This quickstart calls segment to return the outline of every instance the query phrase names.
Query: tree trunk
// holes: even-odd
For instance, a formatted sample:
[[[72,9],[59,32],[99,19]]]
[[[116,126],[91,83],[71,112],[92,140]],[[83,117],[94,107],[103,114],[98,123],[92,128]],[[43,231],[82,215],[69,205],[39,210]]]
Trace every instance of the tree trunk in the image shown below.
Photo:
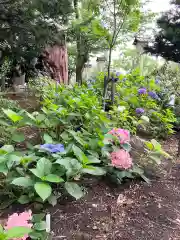
[[[104,85],[103,96],[103,108],[105,112],[106,101],[106,98],[108,86],[108,84],[110,80],[110,73],[111,65],[112,51],[112,47],[110,47],[109,52],[108,67],[108,73],[107,80],[105,77],[104,81]]]

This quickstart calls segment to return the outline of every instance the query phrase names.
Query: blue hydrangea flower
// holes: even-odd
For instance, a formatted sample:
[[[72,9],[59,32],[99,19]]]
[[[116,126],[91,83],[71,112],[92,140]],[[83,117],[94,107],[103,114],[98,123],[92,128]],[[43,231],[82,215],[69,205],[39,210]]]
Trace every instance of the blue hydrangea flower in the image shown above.
[[[142,114],[146,111],[142,108],[136,108],[136,113],[138,114]]]
[[[150,91],[149,93],[148,91],[148,95],[153,99],[158,99],[158,95],[154,92]]]
[[[146,94],[147,92],[146,88],[141,88],[138,90],[138,94],[143,95],[141,94]]]
[[[65,151],[64,146],[65,145],[59,144],[44,144],[40,146],[40,148],[47,151],[51,153],[55,153],[64,152]]]

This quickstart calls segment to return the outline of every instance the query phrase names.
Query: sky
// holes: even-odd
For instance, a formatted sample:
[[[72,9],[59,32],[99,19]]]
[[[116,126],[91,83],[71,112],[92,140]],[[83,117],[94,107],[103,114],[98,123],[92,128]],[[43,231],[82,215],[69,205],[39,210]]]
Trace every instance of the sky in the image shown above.
[[[159,13],[157,12],[162,12],[168,10],[170,6],[170,0],[151,0],[151,3],[148,4],[148,9],[149,7],[151,11],[155,12]]]

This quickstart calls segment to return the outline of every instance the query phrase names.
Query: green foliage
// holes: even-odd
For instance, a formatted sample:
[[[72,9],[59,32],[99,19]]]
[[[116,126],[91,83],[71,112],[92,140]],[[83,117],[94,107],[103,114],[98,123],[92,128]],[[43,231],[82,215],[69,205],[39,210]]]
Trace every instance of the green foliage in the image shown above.
[[[12,136],[10,128],[8,128],[10,122],[7,119],[6,115],[3,111],[3,108],[18,112],[21,110],[21,109],[16,101],[9,100],[2,97],[0,97],[0,142],[1,144],[5,143],[7,144],[12,143]]]
[[[47,44],[54,43],[58,39],[62,40],[62,36],[60,35],[59,26],[58,24],[63,25],[67,21],[68,17],[72,10],[71,5],[71,1],[59,1],[53,0],[50,2],[46,0],[34,1],[19,0],[17,1],[5,1],[1,3],[0,14],[4,16],[0,20],[0,43],[2,54],[2,60],[4,61],[7,57],[16,63],[26,63],[30,64],[31,60],[35,57],[37,57],[42,50]]]
[[[27,227],[14,227],[8,230],[4,230],[2,226],[0,224],[0,240],[11,240],[11,239],[24,237],[24,235],[29,234],[31,231],[31,229]]]
[[[19,187],[20,191],[16,193],[21,203],[26,203],[33,200],[37,200],[39,195],[41,201],[55,202],[54,199],[58,198],[58,194],[54,195],[54,185],[60,185],[59,194],[61,194],[63,187],[76,199],[80,197],[84,194],[80,186],[75,181],[84,175],[88,174],[98,176],[106,175],[106,171],[101,167],[101,148],[103,145],[104,134],[107,130],[109,121],[102,110],[98,100],[91,90],[87,90],[87,88],[75,86],[71,88],[63,86],[54,86],[52,85],[47,87],[47,92],[45,91],[44,96],[42,112],[36,112],[31,114],[25,111],[16,112],[9,109],[3,111],[11,121],[9,127],[13,134],[12,137],[14,141],[19,142],[24,140],[22,135],[17,136],[17,128],[24,126],[32,126],[41,130],[41,135],[42,143],[52,144],[63,143],[65,147],[65,151],[57,153],[50,152],[40,146],[31,147],[26,153],[19,152],[15,152],[11,146],[5,146],[0,150],[1,158],[0,171],[6,176],[7,182]]]

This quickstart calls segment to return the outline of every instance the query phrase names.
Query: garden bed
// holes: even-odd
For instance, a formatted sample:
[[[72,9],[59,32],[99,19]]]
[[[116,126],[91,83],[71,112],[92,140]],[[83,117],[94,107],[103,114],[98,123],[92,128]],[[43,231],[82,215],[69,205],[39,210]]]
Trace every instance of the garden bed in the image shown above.
[[[172,172],[165,175],[158,180],[152,181],[151,185],[141,182],[135,182],[127,183],[118,187],[113,186],[101,181],[97,183],[90,184],[87,195],[82,200],[62,203],[53,208],[50,209],[52,217],[52,227],[54,234],[54,239],[65,239],[69,240],[73,239],[78,240],[93,240],[97,239],[106,240],[147,240],[151,239],[154,240],[174,240],[179,239],[180,233],[180,187],[179,183],[180,179],[179,172],[180,168],[177,158],[177,163],[175,167],[172,168]],[[177,139],[173,136],[164,145],[167,151],[173,154],[177,152]]]
[[[55,207],[51,207],[45,210],[51,213],[51,225],[53,233],[53,239],[74,240],[94,240],[98,239],[103,240],[150,240],[174,240],[179,239],[180,233],[180,187],[179,182],[180,178],[179,173],[180,167],[178,158],[176,164],[169,172],[169,162],[166,162],[165,167],[165,174],[157,180],[152,180],[151,185],[140,181],[127,182],[123,185],[117,186],[109,184],[102,180],[92,179],[85,183],[88,192],[85,197],[80,200],[75,201],[70,198],[62,200]],[[172,137],[164,143],[165,150],[174,155],[177,151],[177,137]],[[4,212],[5,215],[16,212],[19,207],[13,206]],[[22,206],[20,206],[20,211],[22,211]]]

